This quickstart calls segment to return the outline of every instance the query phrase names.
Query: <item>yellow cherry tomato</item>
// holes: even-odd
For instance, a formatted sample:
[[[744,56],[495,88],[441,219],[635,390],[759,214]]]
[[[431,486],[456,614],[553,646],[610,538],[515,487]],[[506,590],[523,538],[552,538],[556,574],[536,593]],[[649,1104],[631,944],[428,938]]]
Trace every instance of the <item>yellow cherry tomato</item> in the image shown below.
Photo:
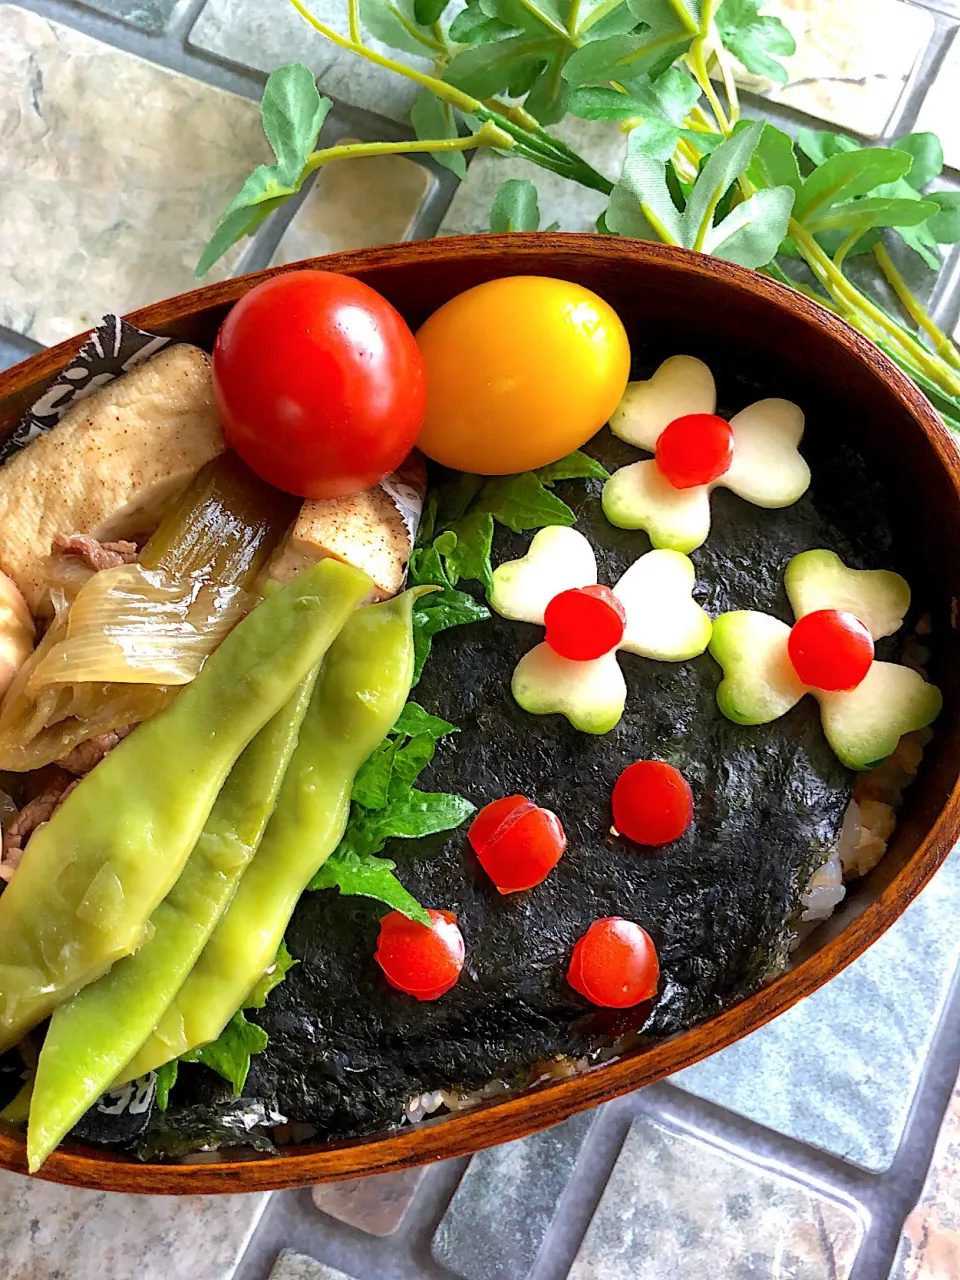
[[[625,392],[630,366],[629,342],[620,318],[603,299],[580,285],[558,279],[519,275],[491,281],[468,290],[445,304],[422,325],[416,336],[425,363],[428,407],[417,445],[428,457],[457,470],[492,475],[519,472],[549,464],[581,446],[605,424]]]

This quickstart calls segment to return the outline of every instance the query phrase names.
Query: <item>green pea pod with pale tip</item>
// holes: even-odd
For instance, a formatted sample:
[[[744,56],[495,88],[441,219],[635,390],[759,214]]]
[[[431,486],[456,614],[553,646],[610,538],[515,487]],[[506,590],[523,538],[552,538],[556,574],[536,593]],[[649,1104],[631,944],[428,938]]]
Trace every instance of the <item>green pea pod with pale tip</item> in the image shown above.
[[[38,1167],[146,1041],[188,975],[258,847],[273,810],[317,678],[317,668],[300,685],[293,697],[255,737],[237,760],[215,802],[203,830],[178,880],[150,918],[151,935],[140,947],[55,1010],[40,1053],[29,1111],[28,1154],[31,1170]]]
[[[350,618],[327,655],[274,811],[263,839],[234,896],[191,973],[148,1041],[122,1074],[117,1085],[148,1072],[194,1048],[216,1039],[275,957],[296,903],[314,875],[339,843],[346,826],[354,775],[392,728],[406,700],[413,676],[412,608],[417,597],[436,588],[417,587],[392,600],[360,609]]]
[[[0,897],[0,1051],[7,1049],[63,1002],[146,941],[149,918],[176,881],[238,756],[319,662],[349,616],[372,587],[366,574],[333,560],[323,560],[264,601],[225,638],[198,675],[165,711],[138,727],[83,779],[51,820],[32,835],[17,873]]]

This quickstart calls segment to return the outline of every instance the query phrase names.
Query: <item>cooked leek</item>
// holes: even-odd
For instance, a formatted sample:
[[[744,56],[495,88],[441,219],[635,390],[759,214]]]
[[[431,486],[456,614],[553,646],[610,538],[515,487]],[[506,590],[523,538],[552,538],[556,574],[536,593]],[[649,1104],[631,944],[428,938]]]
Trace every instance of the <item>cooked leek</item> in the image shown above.
[[[250,607],[250,596],[240,588],[205,581],[199,575],[171,580],[163,573],[133,564],[100,571],[81,591],[68,614],[65,637],[54,644],[33,669],[25,687],[28,696],[37,696],[45,685],[87,682],[147,683],[159,685],[183,685],[194,679],[205,660]]]
[[[137,564],[105,570],[88,578],[71,604],[63,592],[51,592],[57,613],[36,651],[21,669],[0,705],[0,768],[23,772],[58,760],[87,738],[148,719],[175,697],[176,687],[192,680],[206,658],[255,601],[248,591],[297,512],[297,500],[261,482],[230,452],[204,467],[146,544]]]

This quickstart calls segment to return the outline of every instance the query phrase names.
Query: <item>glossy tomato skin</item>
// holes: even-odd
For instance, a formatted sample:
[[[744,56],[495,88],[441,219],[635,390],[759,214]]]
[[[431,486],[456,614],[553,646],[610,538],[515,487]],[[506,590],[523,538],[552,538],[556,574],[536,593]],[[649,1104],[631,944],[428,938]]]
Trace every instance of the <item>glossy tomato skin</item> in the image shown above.
[[[458,295],[435,312],[418,330],[417,340],[424,357],[428,386],[427,409],[418,445],[427,456],[454,469],[488,475],[521,472],[557,460],[584,444],[605,424],[625,392],[630,366],[629,340],[618,316],[602,298],[577,284],[547,277],[517,276],[490,281]]]
[[[500,893],[504,895],[530,889],[543,882],[560,859],[566,847],[566,837],[559,819],[553,812],[536,806],[526,797],[515,795],[493,802],[482,809],[470,827],[468,838],[482,866]]]
[[[874,659],[874,644],[870,631],[855,615],[844,611],[825,609],[810,613],[799,619],[791,630],[788,642],[788,654],[799,678],[810,687],[827,691],[847,691],[856,688],[865,678]]]
[[[601,657],[616,648],[622,640],[626,623],[626,614],[623,604],[607,586],[589,585],[584,587],[569,589],[558,594],[546,606],[544,617],[546,630],[545,641],[559,655],[575,661],[588,661]]]
[[[594,1005],[609,1008],[630,1008],[652,998],[656,993],[659,980],[659,963],[655,945],[647,932],[633,922],[617,917],[609,917],[595,921],[575,945],[568,971],[568,983]]]
[[[305,498],[333,498],[367,490],[397,468],[413,447],[422,423],[427,394],[423,362],[411,331],[392,305],[363,282],[333,273],[307,270],[281,274],[255,287],[233,307],[220,329],[213,354],[214,395],[228,442],[254,471],[272,485]]]
[[[647,760],[634,763],[624,770],[615,784],[612,797],[614,826],[621,835],[638,844],[650,846],[661,846],[678,839],[693,821],[693,794],[689,784],[676,767],[664,762]]]
[[[453,912],[429,909],[430,928],[411,920],[396,910],[382,918],[375,958],[391,986],[422,1001],[432,1001],[449,991],[457,982],[464,963],[465,951],[464,942]]]

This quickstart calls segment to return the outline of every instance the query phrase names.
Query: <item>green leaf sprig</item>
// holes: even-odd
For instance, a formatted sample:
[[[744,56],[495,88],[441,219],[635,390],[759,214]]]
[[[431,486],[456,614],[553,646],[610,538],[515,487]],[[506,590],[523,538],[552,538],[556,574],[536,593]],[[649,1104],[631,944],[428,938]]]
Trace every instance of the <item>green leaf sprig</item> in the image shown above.
[[[454,794],[422,792],[413,785],[434,756],[437,740],[459,731],[455,726],[431,714],[414,702],[407,703],[392,731],[363,765],[354,782],[350,814],[344,838],[308,886],[311,890],[337,888],[341,894],[365,896],[379,901],[423,924],[431,923],[426,912],[395,876],[396,862],[377,856],[390,838],[413,839],[455,829],[476,811],[473,804]]]

